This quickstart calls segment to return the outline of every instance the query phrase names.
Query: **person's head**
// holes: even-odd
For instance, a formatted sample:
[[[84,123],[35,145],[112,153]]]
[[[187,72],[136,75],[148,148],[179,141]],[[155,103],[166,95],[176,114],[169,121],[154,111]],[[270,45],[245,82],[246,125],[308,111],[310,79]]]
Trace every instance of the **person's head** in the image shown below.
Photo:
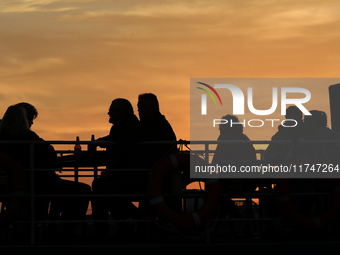
[[[305,115],[304,120],[304,125],[308,128],[317,130],[323,128],[327,127],[327,116],[325,112],[317,110],[313,110],[309,112],[313,115]]]
[[[286,116],[285,114],[286,119],[293,119],[297,121],[298,123],[302,122],[303,115],[301,110],[296,106],[289,106],[286,110]]]
[[[110,118],[109,121],[110,123],[115,124],[122,123],[126,118],[126,117],[130,116],[134,114],[133,108],[131,104],[127,99],[122,98],[118,98],[114,100],[113,100],[111,104],[109,109],[108,114]]]
[[[154,94],[150,93],[143,93],[145,94],[140,94],[138,97],[138,105],[137,103],[139,115],[141,119],[144,117],[152,116],[153,115],[159,113],[159,105],[157,97]]]
[[[219,129],[221,134],[224,133],[243,133],[243,125],[241,124],[230,124],[233,123],[238,123],[239,121],[239,120],[236,116],[227,114],[229,115],[227,115],[222,117],[221,119],[227,120],[227,123],[225,124],[221,124],[219,125]]]
[[[29,130],[29,125],[28,121],[26,117],[26,110],[22,107],[18,105],[11,105],[13,106],[9,106],[4,115],[1,121],[0,126],[0,131],[3,132],[7,132],[11,134],[15,134],[23,132],[28,132]]]
[[[303,115],[301,110],[296,106],[290,106],[286,109],[286,113],[285,117],[286,121],[285,122],[285,126],[291,126],[293,127],[303,122]],[[293,120],[289,120],[289,119],[293,119]],[[296,121],[293,121],[294,119]]]
[[[17,105],[23,107],[26,111],[26,115],[30,128],[33,124],[33,120],[37,118],[38,114],[37,110],[34,106],[30,104],[25,102],[22,102],[17,104]]]

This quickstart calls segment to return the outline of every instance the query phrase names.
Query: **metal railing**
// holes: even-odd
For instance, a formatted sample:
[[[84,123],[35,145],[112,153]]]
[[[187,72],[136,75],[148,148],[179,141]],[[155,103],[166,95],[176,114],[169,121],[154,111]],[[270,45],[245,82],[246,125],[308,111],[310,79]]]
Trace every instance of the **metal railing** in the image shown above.
[[[86,177],[97,178],[100,176],[99,171],[103,171],[95,160],[90,162],[94,163],[85,168],[81,168],[76,163],[73,168],[69,166],[59,169],[35,169],[34,164],[34,144],[45,143],[56,145],[71,145],[78,144],[92,146],[106,145],[119,146],[119,143],[98,141],[0,141],[0,146],[4,146],[8,144],[14,145],[29,144],[30,152],[30,168],[24,170],[29,171],[30,181],[29,199],[30,205],[30,244],[36,244],[35,235],[36,237],[35,228],[36,224],[52,223],[61,221],[36,220],[34,217],[35,213],[34,209],[35,197],[67,197],[73,195],[58,195],[44,194],[36,195],[34,188],[34,179],[36,171],[52,171],[73,172],[73,174],[60,174],[60,177],[73,177],[76,182]],[[282,217],[268,217],[268,213],[262,213],[266,210],[263,206],[263,199],[274,196],[273,190],[273,186],[269,186],[256,192],[246,193],[239,195],[221,194],[224,196],[249,200],[255,199],[259,199],[259,216],[256,218],[217,218],[213,219],[208,223],[204,234],[207,242],[209,242],[211,233],[210,229],[211,225],[215,225],[219,222],[238,222],[242,221],[253,222],[270,222],[282,220]],[[147,145],[154,144],[175,144],[182,147],[182,150],[186,150],[201,155],[209,163],[214,150],[209,146],[224,143],[241,143],[264,144],[279,143],[292,144],[292,141],[279,141],[281,142],[266,141],[182,141],[176,142],[148,142],[142,143]],[[98,195],[93,194],[89,195],[82,195],[90,198],[99,197],[126,197],[138,199],[146,199],[146,194],[118,194]],[[116,220],[114,219],[106,221],[89,219],[85,221],[69,221],[74,223],[83,222],[90,224],[101,222],[123,222],[126,220]],[[151,169],[105,169],[105,171],[129,171],[133,172],[140,171],[148,171]],[[56,150],[59,155],[65,156],[75,154],[71,148],[70,150]],[[302,141],[305,143],[339,143],[339,141]],[[202,195],[189,194],[183,196],[183,199],[196,199]],[[204,150],[190,150],[191,145],[200,145],[204,146]],[[263,160],[264,149],[260,149],[256,151],[258,155],[258,160]],[[145,219],[143,220],[136,220],[132,222],[154,222],[158,219]],[[79,174],[79,172],[92,172],[92,174]],[[329,193],[315,193],[319,195],[329,195]],[[1,195],[0,198],[12,195]]]

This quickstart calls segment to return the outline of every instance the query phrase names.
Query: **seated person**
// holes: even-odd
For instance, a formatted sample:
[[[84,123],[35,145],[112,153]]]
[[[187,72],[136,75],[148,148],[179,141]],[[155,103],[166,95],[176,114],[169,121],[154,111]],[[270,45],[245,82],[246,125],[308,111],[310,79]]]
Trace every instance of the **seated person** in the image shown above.
[[[106,148],[106,157],[108,161],[108,168],[112,167],[116,168],[125,167],[131,160],[131,156],[134,152],[134,146],[129,143],[135,142],[136,135],[139,125],[139,121],[134,113],[133,108],[131,104],[128,100],[122,98],[118,98],[113,100],[110,106],[108,113],[109,117],[109,121],[112,125],[109,135],[97,139],[97,141],[109,141],[113,142],[120,143],[119,145],[101,145],[101,147]],[[115,178],[117,177],[117,172],[114,172]],[[108,172],[106,174],[110,175],[112,173]],[[125,173],[121,173],[119,174],[125,175]]]
[[[295,127],[295,121],[285,121],[285,126],[281,125],[278,127],[278,131],[271,139],[272,141],[285,140],[289,140],[296,141],[301,138],[303,130],[303,122],[302,118],[303,116],[301,111],[298,107],[294,106],[289,106],[286,111],[286,120],[293,119],[298,123]],[[296,159],[296,155],[297,151],[293,144],[271,143],[267,148],[263,157],[267,160],[274,160],[291,161]]]
[[[295,159],[302,160],[307,164],[310,164],[310,169],[314,167],[318,169],[317,164],[327,164],[325,165],[333,164],[334,166],[340,163],[339,155],[340,155],[340,136],[338,132],[333,131],[327,127],[327,116],[325,112],[317,110],[310,110],[311,115],[305,115],[301,137],[299,141],[325,140],[330,141],[338,140],[339,143],[331,143],[327,142],[323,143],[298,143],[296,146],[295,155]],[[306,178],[295,178],[290,185],[290,192],[295,193],[299,193],[301,192],[307,194],[308,192],[317,193],[333,193],[333,187],[329,178],[336,178],[335,174],[326,178],[320,169],[320,176],[324,176],[323,178],[316,178],[314,174],[318,174],[318,170],[314,172],[304,173]],[[330,197],[320,195],[318,199],[314,198],[318,196],[303,195],[290,197],[290,201],[297,212],[306,217],[316,217],[315,213],[320,213],[319,215],[326,213],[326,209],[329,202]],[[312,174],[314,178],[309,178]],[[318,207],[318,211],[314,209]]]
[[[176,144],[170,145],[155,145],[135,144],[146,141],[176,141],[176,137],[170,125],[163,115],[160,115],[157,97],[152,94],[145,94],[139,96],[138,109],[141,121],[140,122],[134,114],[132,105],[127,99],[117,99],[113,100],[108,113],[110,117],[109,122],[113,124],[109,135],[97,140],[102,141],[113,141],[119,143],[119,145],[111,145],[106,147],[108,156],[113,158],[112,165],[107,166],[114,169],[135,168],[151,168],[158,160],[176,150]],[[146,193],[147,181],[147,172],[133,172],[115,171],[111,173],[108,170],[106,178],[101,178],[94,180],[92,186],[95,194],[135,194]],[[141,212],[132,204],[132,200],[128,198],[120,198],[104,199],[100,198],[95,200],[93,204],[93,209],[94,217],[100,219],[107,219],[108,215],[107,211],[110,211],[112,218],[119,220],[123,220],[129,217],[136,219],[141,219]],[[119,227],[118,236],[133,236],[127,223],[118,223]],[[109,234],[107,224],[99,224],[99,236],[105,237]]]
[[[116,145],[102,145],[106,150],[107,158],[110,160],[107,166],[108,170],[105,172],[105,176],[95,179],[92,184],[94,194],[110,194],[114,195],[125,194],[134,194],[142,189],[146,189],[146,173],[132,173],[128,171],[119,171],[119,169],[129,168],[133,168],[137,162],[134,158],[136,157],[135,152],[135,145],[130,143],[136,142],[135,138],[135,134],[138,130],[139,122],[138,118],[134,114],[132,105],[127,99],[119,98],[112,101],[108,113],[109,117],[109,122],[113,124],[110,131],[109,135],[98,139],[98,141],[108,141],[120,143]],[[130,217],[135,218],[141,218],[140,212],[132,203],[131,199],[119,197],[108,198],[98,197],[92,201],[93,213],[93,217],[97,220],[108,220],[108,212],[110,212],[113,219],[118,220],[125,220]],[[106,238],[109,234],[109,227],[107,223],[97,224],[97,234],[99,238]],[[119,233],[117,236],[133,236],[128,223],[118,223]]]
[[[165,116],[160,113],[159,103],[157,98],[155,94],[149,93],[140,94],[138,98],[138,109],[140,120],[140,127],[138,131],[138,135],[137,139],[140,141],[171,141],[176,142],[176,136],[170,124],[165,117]],[[141,160],[145,166],[150,168],[154,166],[160,159],[177,151],[177,146],[174,142],[174,144],[159,144],[141,145],[140,151],[146,155],[141,156]]]
[[[142,142],[174,142],[169,144],[141,144],[135,148],[139,151],[139,161],[143,167],[151,169],[153,167],[163,158],[169,155],[177,152],[176,136],[171,125],[167,120],[164,115],[161,114],[157,96],[151,93],[146,93],[138,95],[138,104],[137,104],[140,120],[140,126],[137,139]],[[182,199],[171,197],[165,199],[168,205],[178,212],[182,211]],[[165,180],[163,190],[167,191],[171,190],[170,176]],[[178,178],[173,178],[178,180],[180,177]]]
[[[331,130],[327,126],[327,116],[325,112],[316,110],[309,111],[312,115],[304,116],[304,125],[302,139],[305,140],[340,140],[340,134]],[[299,153],[299,157],[313,157],[324,158],[329,162],[335,164],[339,164],[340,144],[338,143],[318,143],[316,144],[299,144]]]
[[[17,105],[13,105],[8,108],[4,115],[0,125],[0,140],[41,141],[45,141],[29,128],[33,123],[33,118],[37,117],[37,112],[32,105],[26,103],[22,103]],[[35,220],[41,220],[45,219],[48,212],[48,206],[50,202],[54,205],[58,205],[62,220],[84,220],[88,207],[89,199],[83,197],[79,198],[71,197],[67,198],[51,197],[37,197],[35,200]],[[62,179],[53,171],[36,170],[34,173],[34,190],[35,194],[49,194],[53,195],[60,194],[90,194],[91,190],[89,185],[82,183],[78,183]],[[34,169],[53,169],[58,167],[56,153],[54,149],[50,144],[42,143],[34,144]],[[2,152],[11,156],[25,169],[31,169],[30,150],[30,144],[6,144],[1,147]],[[64,223],[63,235],[70,238],[74,237],[75,223]],[[31,175],[28,171],[27,176],[30,181]],[[57,220],[57,218],[50,217],[50,220]],[[31,110],[35,111],[32,115]],[[59,215],[54,216],[59,218]]]
[[[212,162],[213,165],[217,164],[221,165],[226,164],[222,162],[230,161],[251,160],[256,160],[256,153],[255,149],[251,143],[227,143],[223,144],[218,144],[216,148],[214,156]],[[222,117],[222,119],[228,120],[228,124],[219,124],[220,136],[218,137],[218,141],[229,140],[239,140],[250,141],[248,137],[243,133],[243,124],[238,124],[230,125],[231,121],[234,123],[239,122],[238,117],[231,115],[227,115]],[[248,179],[227,179],[223,178],[225,179],[220,179],[222,191],[222,193],[239,192],[245,192],[254,191],[257,186],[255,181]],[[221,202],[221,214],[224,216],[228,210],[233,217],[241,217],[238,211],[230,198],[222,197]],[[237,187],[238,187],[238,190],[232,190]]]
[[[228,143],[223,144],[218,144],[216,148],[212,163],[231,160],[256,160],[256,153],[255,149],[252,144],[244,143],[240,144]],[[251,141],[243,132],[243,125],[239,124],[229,125],[232,119],[233,123],[239,122],[238,117],[231,115],[227,115],[222,117],[222,119],[228,120],[228,124],[220,124],[219,126],[220,134],[217,140],[221,141],[224,140],[240,140]]]

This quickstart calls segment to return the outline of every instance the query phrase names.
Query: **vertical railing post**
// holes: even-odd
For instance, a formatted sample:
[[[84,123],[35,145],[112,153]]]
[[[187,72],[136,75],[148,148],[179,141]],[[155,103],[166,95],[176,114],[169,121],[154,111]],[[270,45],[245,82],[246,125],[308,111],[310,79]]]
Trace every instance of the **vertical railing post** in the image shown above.
[[[206,243],[210,243],[210,230],[209,232],[210,224],[210,220],[208,220],[206,228],[207,235],[206,238]]]
[[[206,142],[205,145],[205,161],[209,164],[210,161],[209,156],[209,142]],[[207,225],[207,229],[206,227],[207,231],[206,242],[209,243],[210,243],[210,232],[209,234],[210,230],[209,232],[210,224],[210,220],[208,220]]]
[[[79,174],[78,169],[79,171],[78,166],[74,166],[74,181],[77,183],[79,180]]]
[[[208,164],[209,162],[209,142],[206,142],[205,145],[205,160]]]
[[[35,184],[34,179],[34,144],[32,141],[30,144],[30,202],[31,206],[30,210],[31,214],[31,223],[30,221],[31,229],[31,244],[35,244],[35,208],[34,187]]]
[[[91,143],[88,147],[88,152],[91,158],[92,156],[93,160],[93,164],[94,162],[93,169],[93,176],[95,180],[98,176],[98,170],[96,154],[97,150],[97,146],[92,143],[95,141],[94,135],[91,135]]]
[[[79,142],[79,136],[76,137],[76,141],[74,148],[74,152],[75,160],[77,161],[79,159],[81,152],[81,145],[78,143],[77,142]],[[77,182],[79,181],[79,177],[78,166],[75,165],[74,168],[74,181]]]

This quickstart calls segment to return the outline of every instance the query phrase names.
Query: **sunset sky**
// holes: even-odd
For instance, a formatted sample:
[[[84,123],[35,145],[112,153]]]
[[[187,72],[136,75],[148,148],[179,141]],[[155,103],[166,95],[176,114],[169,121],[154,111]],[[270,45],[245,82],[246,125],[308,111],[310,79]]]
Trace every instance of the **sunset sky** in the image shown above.
[[[278,77],[289,78],[340,77],[340,39],[339,20],[340,2],[331,0],[309,1],[236,0],[228,1],[170,1],[40,0],[0,0],[0,94],[2,115],[9,105],[24,101],[34,104],[40,113],[32,129],[45,140],[73,140],[78,136],[83,140],[89,140],[92,133],[97,138],[108,134],[110,127],[107,114],[108,107],[113,99],[120,97],[130,99],[138,116],[136,107],[138,93],[152,92],[158,96],[162,112],[173,126],[178,138],[190,140],[190,78],[235,78]],[[322,87],[319,91],[327,98],[327,88]],[[264,139],[253,134],[252,139]]]

